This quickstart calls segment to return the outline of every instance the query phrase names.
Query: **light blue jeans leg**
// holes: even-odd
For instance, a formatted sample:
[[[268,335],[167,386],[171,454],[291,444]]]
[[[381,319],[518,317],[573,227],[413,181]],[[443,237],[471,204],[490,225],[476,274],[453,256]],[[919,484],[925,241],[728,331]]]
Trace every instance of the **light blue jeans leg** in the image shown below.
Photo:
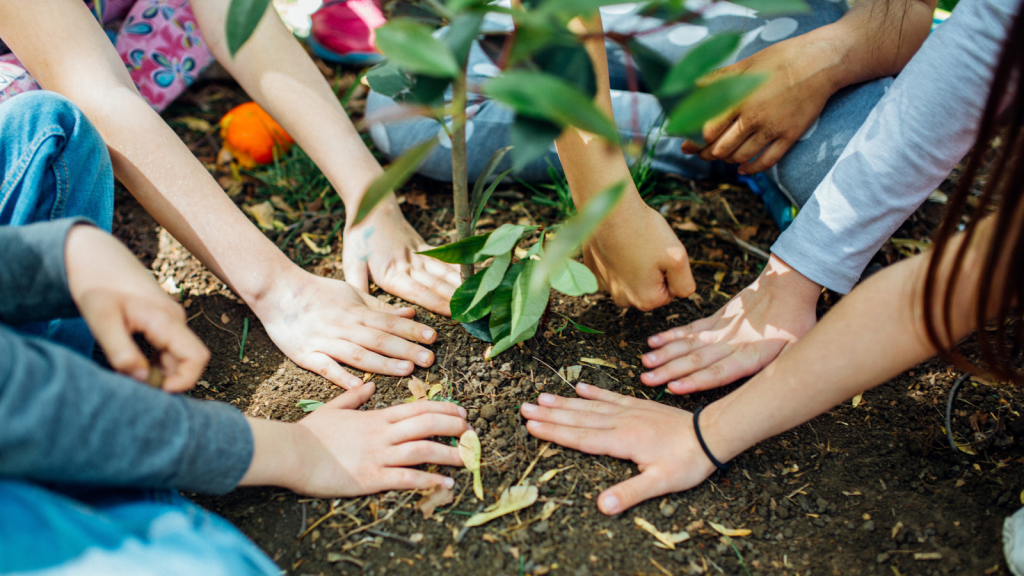
[[[800,206],[807,200],[891,82],[890,77],[843,89],[830,99],[820,117],[774,169],[759,178],[758,183]],[[671,61],[677,61],[708,35],[726,31],[742,33],[741,46],[726,64],[745,58],[779,41],[799,35],[838,20],[846,11],[843,1],[809,0],[811,14],[765,19],[748,9],[724,3],[707,11],[703,20],[690,24],[679,24],[657,32],[643,35],[642,42]],[[653,164],[655,169],[698,179],[735,177],[735,166],[719,162],[710,163],[681,152],[682,139],[661,134],[657,131],[664,113],[658,102],[641,84],[639,92],[629,92],[626,80],[626,55],[615,45],[609,44],[608,56],[614,115],[620,135],[626,138],[647,138],[656,148]],[[441,144],[421,167],[420,173],[442,181],[451,181],[450,145],[439,123],[433,119],[417,118],[409,120],[371,126],[371,135],[378,147],[392,158],[428,138],[438,138]],[[499,104],[479,97],[468,102],[467,146],[468,178],[474,180],[495,150],[508,145],[512,111]],[[641,31],[658,27],[661,21],[636,15],[636,5],[621,5],[601,9],[605,29],[621,32]],[[482,83],[499,71],[478,46],[473,46],[468,65],[470,85]],[[559,166],[553,146],[549,154],[526,167],[518,177],[528,181],[547,179],[548,162]],[[368,117],[396,104],[386,97],[371,91],[367,104]],[[510,25],[496,15],[489,15],[493,29]],[[498,172],[511,167],[511,159],[506,157]]]
[[[35,91],[16,96],[0,105],[0,172],[0,225],[21,225],[69,217],[87,217],[107,232],[111,230],[113,209],[113,173],[108,151],[100,135],[78,108],[65,98],[53,92]],[[22,333],[44,337],[91,357],[94,340],[86,324],[80,319],[61,319],[48,322],[34,323],[17,328]]]
[[[279,576],[282,572],[259,548],[227,521],[169,490],[70,488],[63,492],[16,480],[0,480],[0,574],[17,575],[175,576],[197,574],[208,576]]]

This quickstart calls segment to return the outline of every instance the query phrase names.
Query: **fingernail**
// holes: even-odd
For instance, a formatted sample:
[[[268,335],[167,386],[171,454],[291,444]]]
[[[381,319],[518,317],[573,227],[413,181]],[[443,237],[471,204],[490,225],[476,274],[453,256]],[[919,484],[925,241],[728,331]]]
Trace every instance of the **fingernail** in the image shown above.
[[[146,368],[140,368],[135,370],[131,373],[131,377],[136,380],[141,382],[145,382],[148,378],[149,372]]]
[[[431,340],[435,337],[435,333],[432,329],[427,329],[422,332],[422,334],[424,339],[427,340]]]
[[[590,385],[586,383],[581,382],[576,385],[577,390],[588,390],[590,387]]]
[[[413,367],[412,363],[407,361],[400,361],[395,364],[396,370],[403,372],[408,371],[412,371]]]
[[[645,362],[653,362],[657,360],[657,356],[653,353],[643,354],[642,361]]]
[[[432,358],[432,353],[428,351],[420,352],[417,357],[419,362],[422,366],[426,366],[430,362]]]
[[[550,403],[554,401],[554,396],[550,394],[546,393],[543,393],[538,397],[538,401],[542,403]]]
[[[537,406],[530,403],[524,403],[522,406],[522,411],[525,413],[533,413],[537,410]]]
[[[660,346],[662,343],[662,337],[660,336],[652,336],[649,340],[651,346]]]
[[[741,175],[747,175],[747,171],[743,168],[740,168],[736,171]]]
[[[445,486],[446,487],[450,489],[454,486],[454,479],[449,477],[446,477],[443,482]]]
[[[613,494],[607,494],[601,498],[603,512],[610,514],[619,513],[620,503],[617,497]]]
[[[460,416],[460,417],[464,418],[467,416],[467,412],[464,407],[459,406],[458,408],[457,406],[457,411]]]

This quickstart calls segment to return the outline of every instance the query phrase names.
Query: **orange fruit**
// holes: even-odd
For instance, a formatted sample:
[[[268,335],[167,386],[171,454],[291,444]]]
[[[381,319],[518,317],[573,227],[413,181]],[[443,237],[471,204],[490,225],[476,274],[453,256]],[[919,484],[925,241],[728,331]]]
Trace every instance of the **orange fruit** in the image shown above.
[[[287,153],[294,141],[280,125],[275,121],[255,102],[248,102],[234,108],[224,115],[219,124],[224,148],[228,150],[243,167],[251,168],[259,164],[266,164],[273,161],[275,149],[279,157]]]

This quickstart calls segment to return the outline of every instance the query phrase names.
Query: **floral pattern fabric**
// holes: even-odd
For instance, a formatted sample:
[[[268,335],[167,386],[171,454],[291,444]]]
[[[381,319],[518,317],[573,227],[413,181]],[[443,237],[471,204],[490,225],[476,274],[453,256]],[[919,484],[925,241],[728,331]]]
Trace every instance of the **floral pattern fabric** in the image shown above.
[[[108,25],[123,19],[118,29],[111,35],[116,49],[141,94],[155,110],[162,111],[188,87],[213,60],[199,29],[188,0],[97,0],[89,5],[103,24]],[[0,55],[0,102],[23,92],[41,88],[13,53]]]

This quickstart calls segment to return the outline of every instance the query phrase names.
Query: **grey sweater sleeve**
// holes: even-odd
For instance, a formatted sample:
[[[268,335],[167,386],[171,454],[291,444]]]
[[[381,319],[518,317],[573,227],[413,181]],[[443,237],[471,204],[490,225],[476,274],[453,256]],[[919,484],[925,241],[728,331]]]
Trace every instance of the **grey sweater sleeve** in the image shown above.
[[[73,317],[80,315],[68,289],[65,265],[65,243],[68,232],[76,224],[89,224],[89,220],[82,218],[71,218],[20,226],[0,226],[0,319],[0,323],[19,325],[34,321]]]
[[[17,477],[40,481],[100,485],[171,488],[210,493],[224,493],[234,488],[248,469],[253,453],[253,441],[250,429],[241,412],[225,404],[168,394],[103,369],[72,351],[46,341],[21,336],[4,326],[0,326],[0,476]]]
[[[890,87],[794,221],[773,246],[771,251],[810,279],[842,294],[850,291],[877,250],[948,175],[973,145],[998,58],[1020,0],[962,0],[948,20],[936,29]]]

